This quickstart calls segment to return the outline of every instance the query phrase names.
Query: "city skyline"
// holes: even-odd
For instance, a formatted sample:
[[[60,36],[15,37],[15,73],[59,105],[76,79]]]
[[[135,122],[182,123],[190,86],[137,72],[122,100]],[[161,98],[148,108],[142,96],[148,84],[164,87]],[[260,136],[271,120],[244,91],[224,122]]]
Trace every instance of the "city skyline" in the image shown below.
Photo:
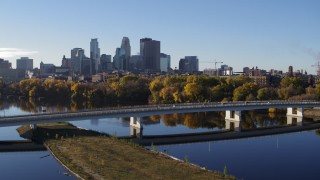
[[[0,36],[0,58],[8,60],[16,67],[16,59],[26,56],[34,60],[34,67],[39,67],[40,62],[51,63],[60,66],[63,55],[69,56],[70,50],[77,47],[85,49],[86,56],[90,56],[90,40],[98,37],[100,53],[113,56],[123,37],[129,37],[131,46],[131,55],[135,55],[139,50],[139,40],[146,37],[161,41],[161,52],[171,56],[171,65],[173,69],[179,66],[179,60],[186,56],[197,56],[199,60],[199,69],[214,68],[214,63],[204,63],[208,62],[221,61],[234,68],[234,71],[241,71],[243,67],[253,67],[257,66],[262,69],[276,69],[286,71],[290,65],[296,70],[307,70],[309,74],[316,74],[316,69],[310,65],[316,64],[320,57],[320,39],[319,35],[320,27],[318,22],[320,2],[315,0],[301,1],[303,0],[263,1],[244,0],[240,1],[212,1],[199,3],[191,0],[182,2],[174,1],[141,1],[137,2],[133,1],[120,2],[116,1],[67,1],[44,2],[37,0],[33,0],[26,2],[13,0],[1,2],[3,9],[0,13],[1,17],[7,17],[1,22],[2,26]]]

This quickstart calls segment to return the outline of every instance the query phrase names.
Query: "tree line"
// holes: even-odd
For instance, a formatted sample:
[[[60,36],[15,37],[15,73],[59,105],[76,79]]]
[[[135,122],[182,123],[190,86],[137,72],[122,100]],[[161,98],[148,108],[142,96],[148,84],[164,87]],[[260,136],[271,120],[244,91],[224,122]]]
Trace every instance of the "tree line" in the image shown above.
[[[291,100],[320,100],[320,85],[318,84],[314,87],[306,87],[303,79],[296,77],[286,77],[282,79],[279,87],[262,87],[252,82],[249,77],[245,76],[227,77],[213,77],[205,75],[177,76],[159,76],[152,78],[142,77],[131,75],[120,77],[115,77],[109,78],[104,82],[97,83],[85,82],[78,82],[49,79],[27,79],[6,86],[0,79],[0,95],[9,95],[31,97],[44,97],[50,99],[58,99],[78,101],[88,101],[100,104],[113,101],[128,101],[137,102],[164,103],[204,102],[215,101],[239,101],[262,100]]]
[[[249,77],[245,76],[227,77],[229,78],[217,77],[212,77],[204,75],[199,76],[179,76],[157,77],[150,82],[150,93],[151,91],[150,101],[154,103],[171,103],[194,102],[221,101],[240,101],[263,100],[287,100],[291,99],[298,100],[316,100],[320,98],[320,85],[316,85],[316,87],[306,87],[303,79],[296,77],[286,77],[282,79],[279,87],[261,87],[251,81]]]
[[[111,101],[138,101],[143,100],[147,101],[150,93],[149,88],[149,84],[150,80],[148,78],[133,76],[126,76],[122,77],[118,77],[110,78],[104,82],[99,83],[83,82],[77,82],[60,80],[48,79],[29,79],[21,80],[20,82],[11,84],[2,89],[4,95],[11,95],[21,97],[29,97],[37,98],[42,97],[46,99],[53,100],[64,100],[66,101],[71,100],[76,102],[83,101],[88,101],[93,102],[99,104]]]

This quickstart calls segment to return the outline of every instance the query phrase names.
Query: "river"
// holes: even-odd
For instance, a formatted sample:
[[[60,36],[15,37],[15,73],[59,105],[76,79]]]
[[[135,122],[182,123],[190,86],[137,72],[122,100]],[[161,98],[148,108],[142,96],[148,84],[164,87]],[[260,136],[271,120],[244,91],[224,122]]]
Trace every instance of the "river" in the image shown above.
[[[268,136],[231,140],[183,144],[171,145],[163,145],[154,147],[157,151],[166,152],[170,155],[182,159],[187,159],[192,163],[205,167],[211,170],[217,170],[222,172],[226,168],[229,174],[233,175],[240,179],[317,179],[320,175],[320,171],[318,171],[318,165],[320,145],[319,141],[320,137],[315,130],[308,131]],[[38,152],[0,152],[0,162],[1,174],[4,179],[74,179],[74,177],[65,175],[68,171],[61,166],[47,151],[42,151]],[[188,133],[214,131],[224,130],[224,112],[209,112],[205,113],[197,113],[179,114],[145,117],[143,120],[143,135],[154,135]],[[110,134],[116,136],[130,136],[130,122],[129,118],[113,118],[93,117],[85,120],[69,122],[80,127]],[[264,111],[243,111],[242,129],[255,129],[274,126],[281,126],[286,125],[287,121],[285,112],[280,112],[276,114],[271,114]],[[14,106],[5,106],[0,111],[0,116],[18,115],[32,113],[39,113],[40,107],[35,108],[31,111]],[[20,126],[0,127],[0,140],[17,140],[22,139],[15,130]],[[46,108],[51,111],[60,111],[69,110],[69,107],[53,107]],[[303,121],[309,123],[315,120],[305,117]]]

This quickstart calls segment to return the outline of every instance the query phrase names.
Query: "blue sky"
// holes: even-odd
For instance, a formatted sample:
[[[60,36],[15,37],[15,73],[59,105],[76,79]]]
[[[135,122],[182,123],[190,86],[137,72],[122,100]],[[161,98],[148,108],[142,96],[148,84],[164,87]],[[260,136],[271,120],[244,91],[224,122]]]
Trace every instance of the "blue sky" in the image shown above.
[[[16,59],[22,56],[28,56],[34,59],[34,66],[39,67],[40,61],[60,65],[63,54],[70,58],[70,49],[77,47],[84,48],[88,57],[89,53],[90,38],[98,38],[101,53],[114,55],[116,48],[120,46],[123,35],[129,37],[133,54],[139,53],[139,39],[148,37],[161,41],[161,52],[171,55],[171,68],[177,67],[180,57],[198,55],[200,69],[214,67],[213,63],[204,62],[222,61],[226,64],[233,67],[235,71],[241,71],[244,66],[250,67],[257,66],[262,69],[275,69],[287,71],[289,65],[293,65],[294,69],[303,69],[315,75],[316,71],[311,65],[316,63],[320,58],[320,0],[160,0],[69,0],[0,0],[0,57],[11,61],[14,68]]]

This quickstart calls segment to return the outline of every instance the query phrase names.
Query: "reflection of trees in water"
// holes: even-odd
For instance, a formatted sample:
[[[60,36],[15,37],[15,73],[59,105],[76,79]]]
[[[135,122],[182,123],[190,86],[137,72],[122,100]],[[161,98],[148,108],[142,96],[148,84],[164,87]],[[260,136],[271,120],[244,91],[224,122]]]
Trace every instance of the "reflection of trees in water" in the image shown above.
[[[175,125],[180,124],[182,123],[178,121],[182,119],[182,114],[163,114],[165,115],[161,115],[161,118],[166,126],[177,126]]]
[[[278,126],[285,125],[287,120],[286,115],[286,114],[282,112],[280,113],[268,113],[267,111],[259,110],[254,110],[250,111],[242,111],[242,120],[241,125],[242,129],[252,129],[256,128],[265,127]]]
[[[40,111],[37,108],[36,102],[35,102],[33,98],[29,98],[28,100],[23,100],[19,101],[18,107],[22,110],[28,112],[36,113]]]
[[[21,100],[16,99],[6,100],[5,103],[8,104],[8,107],[11,106],[17,107],[26,112],[37,113],[42,111],[41,107],[44,106],[46,107],[46,112],[58,112],[65,111],[68,106],[67,104],[66,106],[66,101],[56,102],[58,103],[52,103],[54,102],[49,103],[42,101],[40,101],[34,98],[28,98],[26,99],[19,99]]]
[[[198,112],[200,113],[195,113],[175,114],[171,114],[161,115],[161,118],[165,125],[168,126],[184,125],[188,127],[193,129],[198,128],[212,128],[216,127],[223,128],[224,126],[224,116],[223,116],[218,112]]]
[[[11,106],[17,107],[26,112],[37,113],[42,111],[41,107],[44,106],[46,107],[46,112],[63,112],[67,110],[70,110],[74,112],[77,111],[84,109],[89,109],[107,107],[127,106],[130,105],[145,105],[145,103],[141,102],[133,102],[136,103],[130,102],[115,102],[113,101],[108,103],[102,104],[96,104],[92,102],[88,101],[74,101],[67,99],[55,99],[52,97],[51,99],[47,99],[47,98],[39,100],[38,98],[34,98],[30,97],[31,98],[20,99],[14,98],[6,100],[0,101],[0,108],[5,107],[9,108]]]
[[[149,116],[149,118],[150,120],[155,122],[159,122],[160,118],[160,116],[159,115],[155,115],[153,116]]]

